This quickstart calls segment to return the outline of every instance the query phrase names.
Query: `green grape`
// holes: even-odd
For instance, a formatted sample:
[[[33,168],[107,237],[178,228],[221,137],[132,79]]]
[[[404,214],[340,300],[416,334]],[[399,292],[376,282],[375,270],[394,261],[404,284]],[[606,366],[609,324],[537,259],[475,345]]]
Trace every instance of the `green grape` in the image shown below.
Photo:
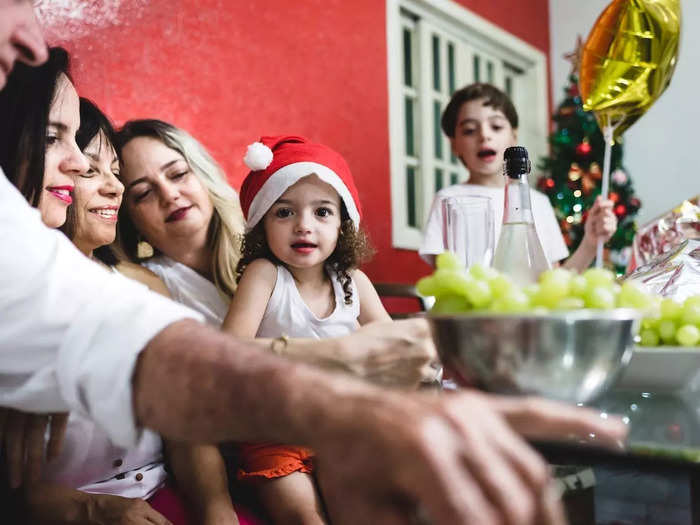
[[[660,310],[660,314],[662,319],[674,320],[674,321],[680,319],[683,310],[683,306],[672,299],[668,298],[661,299]]]
[[[438,297],[451,294],[464,295],[465,291],[473,280],[472,278],[463,272],[442,268],[444,269],[437,269],[433,275],[435,290],[434,296]]]
[[[658,325],[658,332],[661,339],[664,343],[672,345],[676,343],[676,325],[674,321],[670,320],[661,320]]]
[[[528,296],[520,290],[514,288],[504,295],[497,298],[491,305],[491,310],[498,312],[523,312],[529,310],[530,306],[530,302]]]
[[[490,287],[491,292],[494,298],[499,298],[503,297],[509,293],[514,289],[514,283],[506,276],[502,274],[498,274],[498,275],[489,280],[488,283]]]
[[[432,296],[436,295],[436,289],[433,276],[431,275],[422,278],[417,282],[416,287],[416,291],[423,296]]]
[[[468,301],[465,297],[457,295],[444,295],[437,298],[431,312],[439,314],[445,314],[460,313],[468,311],[470,309]]]
[[[583,299],[576,297],[565,297],[556,304],[555,309],[560,310],[570,310],[581,309],[585,307],[585,303]]]
[[[615,297],[608,285],[594,286],[587,291],[585,298],[585,303],[587,307],[597,309],[611,309],[615,307]]]
[[[649,347],[658,346],[660,340],[659,336],[655,330],[651,329],[642,330],[640,336],[641,340],[640,342],[641,346]]]
[[[676,338],[679,343],[683,346],[695,346],[700,340],[700,329],[693,325],[687,324],[680,327],[676,333]]]
[[[469,267],[469,274],[476,279],[487,281],[494,278],[499,275],[498,271],[490,267],[483,265],[479,263],[476,263]]]
[[[536,283],[532,283],[525,286],[522,290],[531,299],[538,294],[538,293],[540,289],[540,285]]]
[[[700,326],[700,302],[694,301],[690,301],[691,297],[684,302],[682,311],[681,320],[682,324],[694,324]]]
[[[436,269],[457,270],[463,270],[464,266],[458,257],[454,253],[446,251],[436,256]]]
[[[483,309],[487,307],[493,298],[489,284],[485,281],[473,279],[470,284],[468,289],[465,292],[467,298],[476,309]]]
[[[684,301],[684,305],[688,304],[699,305],[700,305],[700,295],[696,295],[689,297]]]
[[[600,268],[589,268],[581,275],[586,279],[589,289],[594,287],[603,286],[610,286],[614,281],[614,274],[608,270]]]
[[[642,310],[650,309],[652,306],[652,302],[651,297],[644,292],[638,285],[630,281],[628,281],[623,283],[618,298],[618,305],[621,307],[634,308]]]
[[[588,282],[583,275],[576,275],[571,278],[569,285],[571,295],[577,297],[582,298],[584,297],[588,287]]]
[[[542,281],[540,285],[540,289],[534,301],[539,305],[545,306],[549,308],[556,308],[559,302],[566,298],[569,292],[569,286],[568,282],[552,280]]]
[[[642,319],[640,328],[643,330],[654,330],[654,331],[658,330],[658,326],[661,320],[660,318],[656,317],[648,317],[643,319]]]
[[[540,284],[549,283],[557,283],[561,287],[565,287],[568,293],[569,284],[573,276],[573,275],[570,271],[563,268],[555,268],[553,269],[547,270],[540,275],[539,280]]]

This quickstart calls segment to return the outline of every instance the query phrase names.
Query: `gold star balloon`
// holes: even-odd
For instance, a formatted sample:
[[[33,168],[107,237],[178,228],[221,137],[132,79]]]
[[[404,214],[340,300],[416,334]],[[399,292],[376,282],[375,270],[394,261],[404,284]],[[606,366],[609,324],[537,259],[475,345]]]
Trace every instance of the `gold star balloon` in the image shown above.
[[[598,18],[590,33],[581,53],[579,87],[585,110],[594,111],[601,127],[615,127],[614,138],[619,138],[622,133],[646,112],[668,86],[676,64],[680,37],[681,15],[680,0],[613,0]]]

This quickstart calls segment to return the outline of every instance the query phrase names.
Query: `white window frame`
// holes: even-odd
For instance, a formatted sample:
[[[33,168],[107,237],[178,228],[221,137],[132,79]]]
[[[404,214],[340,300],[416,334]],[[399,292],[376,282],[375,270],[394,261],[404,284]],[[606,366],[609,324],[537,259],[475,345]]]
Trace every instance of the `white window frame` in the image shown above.
[[[416,160],[406,156],[405,147],[404,97],[408,88],[404,86],[402,65],[404,16],[400,13],[405,10],[417,16],[420,22],[415,25],[421,42],[414,49],[414,53],[422,54],[421,63],[425,64],[430,45],[424,39],[433,32],[459,42],[456,52],[456,88],[472,82],[472,52],[468,50],[477,48],[480,55],[494,57],[494,84],[503,85],[503,62],[508,62],[520,70],[525,81],[518,84],[513,100],[520,117],[518,141],[529,149],[531,158],[535,160],[548,153],[548,108],[547,56],[543,52],[451,0],[386,0],[387,14],[387,32],[390,154],[392,213],[392,245],[396,248],[416,250],[420,246],[423,227],[435,193],[434,169],[438,163],[427,154],[433,147],[434,140],[431,90],[432,72],[418,72],[418,82],[421,99],[414,113],[415,147],[420,154],[418,170],[421,183],[416,194],[417,227],[409,227],[407,214],[406,165],[416,165]],[[449,141],[443,136],[443,149],[449,156]],[[460,181],[468,177],[466,170],[460,166]],[[446,171],[443,176],[449,185]]]

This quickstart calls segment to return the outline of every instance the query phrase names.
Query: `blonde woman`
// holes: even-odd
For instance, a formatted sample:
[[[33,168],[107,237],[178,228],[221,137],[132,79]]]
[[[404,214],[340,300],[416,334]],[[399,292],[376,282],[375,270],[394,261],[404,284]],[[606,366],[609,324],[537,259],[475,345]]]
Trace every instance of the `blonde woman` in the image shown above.
[[[220,326],[235,288],[235,269],[240,256],[239,243],[244,223],[236,192],[229,186],[222,170],[204,148],[186,132],[160,120],[137,120],[128,122],[118,134],[122,157],[122,179],[125,185],[125,205],[120,212],[118,225],[121,248],[130,259],[143,264],[163,279],[173,298],[203,313],[211,324]]]

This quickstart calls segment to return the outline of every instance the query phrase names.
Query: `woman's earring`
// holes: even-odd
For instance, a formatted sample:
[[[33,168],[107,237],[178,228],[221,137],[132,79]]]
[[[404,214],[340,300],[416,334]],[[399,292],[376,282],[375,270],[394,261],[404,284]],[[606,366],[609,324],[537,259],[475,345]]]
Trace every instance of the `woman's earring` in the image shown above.
[[[154,250],[152,246],[147,242],[141,239],[137,244],[137,252],[136,254],[138,259],[146,259],[152,257],[154,254]]]

